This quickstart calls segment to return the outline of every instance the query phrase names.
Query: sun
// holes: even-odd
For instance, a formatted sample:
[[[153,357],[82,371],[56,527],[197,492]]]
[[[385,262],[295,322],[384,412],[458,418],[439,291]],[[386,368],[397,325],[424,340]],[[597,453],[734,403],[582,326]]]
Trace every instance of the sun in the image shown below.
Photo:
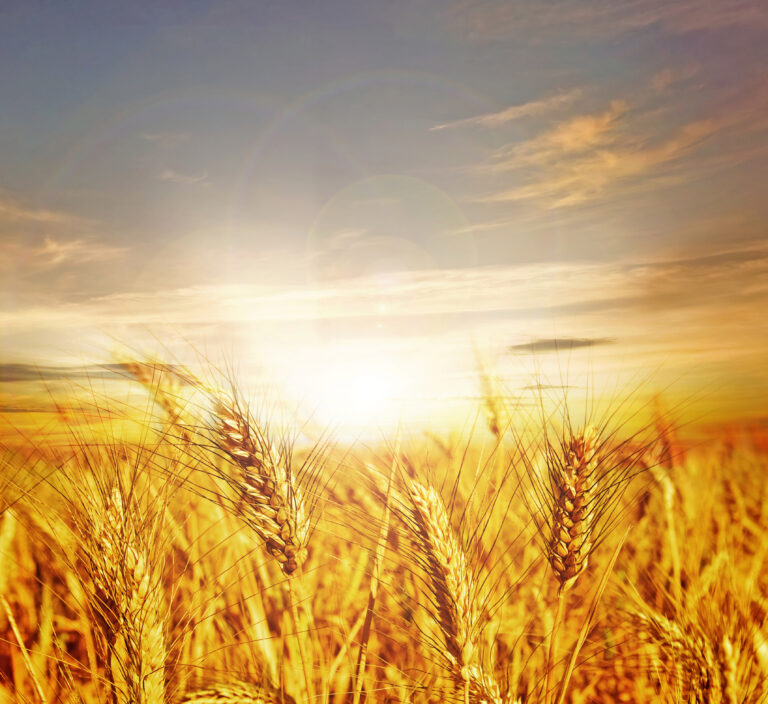
[[[407,392],[407,372],[393,361],[375,357],[368,359],[350,355],[339,356],[338,351],[334,357],[322,356],[316,360],[311,370],[303,370],[300,378],[292,378],[288,380],[289,391],[312,415],[315,421],[344,432],[354,434],[390,428],[398,423],[403,398]]]

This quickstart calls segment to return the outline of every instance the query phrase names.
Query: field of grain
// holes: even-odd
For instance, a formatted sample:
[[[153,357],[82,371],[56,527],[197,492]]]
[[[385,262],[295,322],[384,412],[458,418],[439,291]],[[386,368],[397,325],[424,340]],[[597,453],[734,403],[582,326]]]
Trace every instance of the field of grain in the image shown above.
[[[504,397],[486,388],[486,406],[472,432],[441,437],[402,430],[374,445],[342,443],[297,421],[287,421],[233,383],[210,383],[158,364],[125,364],[123,368],[147,400],[136,422],[121,405],[99,397],[90,409],[60,410],[66,443],[48,429],[35,434],[4,430],[0,484],[0,701],[133,704],[433,702],[579,704],[591,702],[768,702],[768,455],[755,433],[718,433],[694,443],[681,441],[673,419],[654,406],[640,410],[632,427],[618,413],[572,413],[566,401],[520,418]]]

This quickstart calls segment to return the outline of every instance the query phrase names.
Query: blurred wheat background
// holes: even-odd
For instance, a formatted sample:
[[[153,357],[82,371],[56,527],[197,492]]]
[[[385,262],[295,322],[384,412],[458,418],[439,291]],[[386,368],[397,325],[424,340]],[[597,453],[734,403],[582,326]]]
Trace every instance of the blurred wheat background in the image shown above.
[[[672,418],[656,403],[624,415],[619,401],[606,414],[571,408],[566,394],[531,411],[516,410],[487,374],[479,379],[485,400],[469,435],[413,436],[404,429],[374,445],[342,443],[249,397],[232,376],[206,373],[206,380],[171,364],[123,362],[126,379],[147,396],[138,409],[95,397],[90,410],[99,420],[83,427],[68,420],[85,409],[60,409],[70,440],[8,434],[2,457],[0,543],[0,701],[135,704],[238,702],[545,702],[764,702],[768,696],[768,495],[764,479],[768,455],[756,436],[711,437],[692,445],[681,440]]]

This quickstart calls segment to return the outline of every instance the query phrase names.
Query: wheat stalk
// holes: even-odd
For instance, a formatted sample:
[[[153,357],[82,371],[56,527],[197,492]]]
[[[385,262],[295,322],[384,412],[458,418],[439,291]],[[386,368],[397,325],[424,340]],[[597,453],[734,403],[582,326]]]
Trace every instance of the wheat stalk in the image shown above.
[[[36,692],[41,704],[48,704],[48,701],[31,660],[29,653],[22,637],[10,606],[3,594],[0,594],[0,605],[11,627],[12,632],[20,650],[25,667],[33,683]]]
[[[91,596],[93,610],[102,628],[117,669],[110,667],[119,704],[162,704],[165,699],[164,667],[166,654],[162,608],[162,591],[145,532],[139,520],[138,509],[131,495],[127,507],[121,489],[115,485],[105,498],[103,504],[82,518],[81,532],[86,555],[86,566],[94,586]]]
[[[313,684],[310,658],[305,652],[297,606],[293,576],[306,560],[308,544],[312,527],[311,519],[315,504],[305,496],[312,496],[322,463],[319,459],[320,450],[317,445],[299,469],[295,472],[289,447],[285,445],[278,451],[264,428],[243,411],[237,399],[221,395],[214,400],[215,425],[213,432],[215,445],[238,470],[236,477],[214,464],[215,471],[239,495],[235,510],[263,541],[267,553],[276,559],[283,573],[288,577],[287,594],[303,669],[307,697],[313,698]]]
[[[8,587],[13,577],[14,569],[13,562],[5,559],[11,552],[18,526],[18,521],[13,510],[6,510],[0,514],[0,595],[4,595],[8,592]]]
[[[592,546],[598,461],[596,447],[596,435],[593,427],[588,427],[581,433],[571,437],[562,459],[554,453],[548,444],[547,453],[551,499],[550,534],[546,543],[547,556],[554,575],[558,583],[558,593],[552,629],[550,634],[544,699],[547,703],[552,693],[551,682],[557,659],[557,640],[559,628],[566,611],[566,594],[586,568]],[[565,681],[560,688],[564,692]]]
[[[241,500],[238,505],[247,523],[263,541],[267,552],[278,561],[285,575],[292,575],[306,559],[310,530],[309,510],[304,499],[304,494],[284,453],[278,453],[264,431],[241,412],[236,401],[220,400],[215,408],[217,439],[217,445],[238,468],[240,475],[233,482],[228,474],[223,477],[239,491]]]
[[[559,594],[569,590],[587,566],[592,543],[592,535],[594,524],[595,471],[598,465],[598,461],[595,441],[596,435],[593,428],[589,427],[571,439],[564,462],[550,463],[550,477],[553,500],[553,510],[551,522],[551,535],[548,545],[548,558],[555,576],[559,583]]]
[[[721,646],[719,654],[722,664],[721,666],[723,674],[723,689],[724,701],[728,704],[738,704],[738,695],[739,691],[738,680],[738,667],[739,655],[738,650],[729,636],[725,633],[721,640]]]
[[[503,391],[500,387],[499,380],[478,359],[478,367],[481,395],[489,430],[499,443],[509,425],[509,414],[505,404],[505,397]]]
[[[498,685],[477,661],[477,644],[480,633],[481,612],[478,607],[477,588],[465,552],[451,526],[449,516],[437,491],[414,480],[408,480],[408,487],[411,509],[406,515],[406,521],[411,529],[416,547],[427,572],[437,612],[435,616],[447,651],[445,655],[457,685],[464,689],[465,697],[473,702],[495,704],[502,701]]]
[[[217,446],[239,470],[239,476],[233,479],[227,474],[223,476],[239,493],[241,499],[238,505],[244,519],[263,541],[267,552],[277,560],[286,576],[293,574],[305,560],[310,532],[310,511],[286,453],[278,453],[273,444],[260,427],[241,412],[236,400],[218,400],[215,409]]]

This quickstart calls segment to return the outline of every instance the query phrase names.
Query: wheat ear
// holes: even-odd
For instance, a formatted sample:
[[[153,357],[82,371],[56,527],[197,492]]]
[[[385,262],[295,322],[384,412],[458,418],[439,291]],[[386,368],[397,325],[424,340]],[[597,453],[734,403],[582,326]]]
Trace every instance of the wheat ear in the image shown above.
[[[494,436],[499,443],[509,424],[509,415],[505,403],[505,398],[497,378],[483,366],[479,364],[479,371],[481,394],[489,430]]]
[[[559,583],[559,593],[564,593],[571,587],[586,568],[591,547],[594,518],[595,471],[598,464],[594,430],[589,426],[583,433],[572,438],[566,453],[565,462],[553,465],[550,475],[553,497],[553,512],[551,524],[551,537],[548,547],[549,561],[555,576]]]
[[[713,647],[703,635],[682,627],[677,623],[654,611],[649,611],[636,614],[636,618],[643,629],[659,647],[666,651],[676,666],[684,692],[690,696],[695,697],[695,701],[711,701],[711,696],[719,696],[725,689]]]
[[[226,474],[221,475],[239,494],[240,500],[236,507],[244,520],[264,542],[266,551],[277,560],[283,573],[288,577],[287,593],[303,670],[307,697],[313,698],[313,685],[310,659],[305,652],[296,602],[295,588],[292,577],[305,561],[311,528],[311,508],[305,500],[303,488],[299,486],[299,476],[294,472],[288,451],[278,452],[264,430],[240,410],[236,401],[224,398],[217,401],[215,408],[217,446],[239,470],[239,477],[233,478]]]
[[[451,526],[448,514],[441,498],[435,489],[411,480],[408,485],[411,507],[409,522],[420,557],[425,566],[437,610],[436,618],[447,650],[447,657],[456,684],[463,688],[466,698],[473,702],[501,703],[501,697],[497,683],[490,674],[485,672],[477,660],[477,643],[480,632],[480,611],[477,606],[477,591],[467,557]]]
[[[279,562],[282,570],[288,576],[294,573],[305,559],[310,530],[309,512],[301,489],[286,457],[279,454],[261,429],[241,412],[234,401],[218,401],[215,411],[218,446],[239,470],[239,476],[233,480],[229,477],[224,477],[240,494],[239,508],[244,519],[263,541],[267,552]]]
[[[273,693],[262,687],[241,683],[233,683],[231,684],[220,684],[200,689],[194,692],[185,694],[180,700],[180,704],[278,704],[284,699],[286,703],[290,701],[284,693]]]
[[[557,657],[557,638],[560,624],[565,615],[566,607],[566,594],[586,568],[591,548],[594,523],[594,498],[596,487],[596,471],[598,463],[595,445],[596,434],[593,428],[587,427],[583,433],[571,437],[565,453],[564,462],[550,456],[549,467],[549,476],[552,499],[551,533],[546,547],[549,562],[559,586],[552,630],[550,635],[544,701],[548,702],[551,695],[551,680]]]
[[[139,525],[136,505],[125,506],[121,491],[116,486],[108,495],[103,506],[87,519],[84,535],[84,545],[87,557],[87,568],[91,575],[95,589],[92,599],[94,609],[104,630],[110,653],[115,661],[118,671],[111,667],[113,679],[119,677],[123,680],[115,689],[119,704],[163,704],[165,697],[164,667],[166,654],[162,608],[162,591],[146,538]]]

